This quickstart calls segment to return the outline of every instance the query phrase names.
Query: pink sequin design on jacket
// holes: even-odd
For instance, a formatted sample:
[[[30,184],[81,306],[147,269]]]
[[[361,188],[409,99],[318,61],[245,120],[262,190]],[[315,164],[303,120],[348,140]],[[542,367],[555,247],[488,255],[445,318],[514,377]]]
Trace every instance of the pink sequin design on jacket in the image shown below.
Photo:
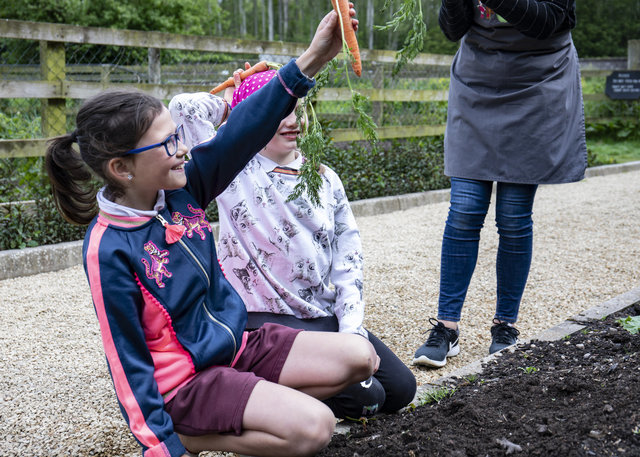
[[[205,217],[205,210],[198,208],[194,208],[192,205],[188,204],[188,209],[195,215],[191,216],[186,216],[177,211],[172,214],[172,220],[174,223],[183,225],[186,229],[186,234],[188,238],[192,238],[194,233],[198,233],[203,242],[206,238],[205,229],[212,233],[212,230],[210,224]]]
[[[164,288],[166,284],[163,281],[163,275],[168,278],[172,277],[172,273],[167,270],[166,265],[170,262],[168,257],[170,251],[166,250],[160,250],[151,240],[144,244],[144,250],[148,253],[151,259],[151,263],[144,258],[140,259],[145,266],[146,276],[150,279],[154,279],[159,288]]]

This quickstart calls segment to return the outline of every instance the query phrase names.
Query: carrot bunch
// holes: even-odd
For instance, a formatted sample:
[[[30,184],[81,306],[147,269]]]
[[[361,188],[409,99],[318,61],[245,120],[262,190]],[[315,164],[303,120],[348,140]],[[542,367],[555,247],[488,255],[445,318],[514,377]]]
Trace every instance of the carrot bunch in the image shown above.
[[[270,67],[266,61],[260,61],[248,69],[241,72],[240,77],[241,81],[254,74],[268,70]],[[234,77],[229,77],[228,79],[214,88],[210,92],[211,94],[215,94],[224,90],[229,87],[234,87]]]
[[[349,0],[331,0],[334,10],[339,14],[341,23],[342,25],[343,39],[353,57],[351,64],[354,72],[359,78],[361,76],[362,66],[358,43],[355,32],[352,25],[349,10],[350,9]]]

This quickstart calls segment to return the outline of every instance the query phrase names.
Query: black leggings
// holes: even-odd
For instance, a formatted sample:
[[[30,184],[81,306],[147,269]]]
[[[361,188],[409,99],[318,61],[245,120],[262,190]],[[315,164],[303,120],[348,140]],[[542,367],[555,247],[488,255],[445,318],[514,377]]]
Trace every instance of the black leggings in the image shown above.
[[[368,380],[349,386],[341,393],[324,401],[331,409],[337,418],[343,418],[358,419],[362,417],[369,417],[379,412],[392,413],[408,405],[414,398],[416,391],[416,381],[415,377],[409,368],[380,340],[369,331],[369,339],[380,358],[379,370]]]
[[[379,412],[389,413],[394,412],[408,405],[414,398],[416,391],[416,379],[411,371],[383,342],[369,331],[368,338],[374,347],[380,359],[379,368],[375,375],[363,382],[351,385],[339,394],[324,401],[329,406],[336,417],[341,419],[348,418],[357,419],[371,416]],[[337,332],[339,327],[336,316],[313,319],[299,319],[294,316],[260,312],[249,312],[247,330],[254,329],[267,322],[272,322],[303,330]]]

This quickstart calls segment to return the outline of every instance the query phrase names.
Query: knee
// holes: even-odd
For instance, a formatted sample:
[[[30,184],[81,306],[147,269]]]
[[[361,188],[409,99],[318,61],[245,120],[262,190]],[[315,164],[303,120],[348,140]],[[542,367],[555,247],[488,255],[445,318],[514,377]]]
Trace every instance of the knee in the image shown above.
[[[290,448],[293,452],[292,455],[298,455],[311,456],[316,454],[328,445],[333,435],[336,421],[334,415],[328,407],[320,402],[318,402],[318,407],[308,411],[304,418],[296,422],[296,425],[289,432],[289,438]]]
[[[399,374],[389,386],[386,386],[387,394],[386,401],[382,410],[384,412],[390,413],[395,412],[408,405],[414,400],[417,389],[417,383],[415,377],[411,371],[408,368],[405,373]]]
[[[482,211],[477,212],[466,209],[460,208],[455,209],[451,207],[446,221],[444,237],[465,241],[476,241],[480,239],[480,233],[483,227],[486,216],[486,211]]]
[[[371,343],[367,339],[357,335],[353,335],[354,343],[351,345],[349,350],[352,355],[352,374],[354,383],[366,380],[376,372],[379,366],[380,359]]]
[[[531,214],[516,215],[502,214],[496,214],[496,225],[500,236],[510,238],[522,238],[531,237],[533,234],[533,222]]]

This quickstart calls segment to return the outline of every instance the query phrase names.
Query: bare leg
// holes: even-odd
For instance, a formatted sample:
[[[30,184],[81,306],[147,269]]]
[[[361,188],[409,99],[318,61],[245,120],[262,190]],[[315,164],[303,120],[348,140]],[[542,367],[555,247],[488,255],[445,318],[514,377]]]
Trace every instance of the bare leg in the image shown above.
[[[301,456],[314,455],[329,444],[335,425],[335,419],[330,409],[324,404],[310,396],[287,387],[261,380],[256,385],[248,400],[243,419],[243,431],[240,436],[215,434],[194,437],[180,435],[183,445],[192,452],[215,450],[259,456]]]
[[[341,333],[305,331],[298,334],[291,349],[280,376],[279,384],[294,388],[322,400],[330,397],[340,392],[350,385],[367,379],[376,372],[379,364],[379,358],[370,342],[365,338],[359,335]]]
[[[379,359],[370,341],[358,335],[326,332],[303,331],[297,335],[280,375],[279,384],[263,381],[258,382],[249,398],[243,419],[243,431],[240,436],[215,434],[194,437],[179,435],[185,447],[193,452],[215,450],[262,456],[299,456],[314,455],[329,443],[335,426],[335,419],[330,409],[316,398],[323,399],[331,397],[351,384],[367,379],[378,369]]]

